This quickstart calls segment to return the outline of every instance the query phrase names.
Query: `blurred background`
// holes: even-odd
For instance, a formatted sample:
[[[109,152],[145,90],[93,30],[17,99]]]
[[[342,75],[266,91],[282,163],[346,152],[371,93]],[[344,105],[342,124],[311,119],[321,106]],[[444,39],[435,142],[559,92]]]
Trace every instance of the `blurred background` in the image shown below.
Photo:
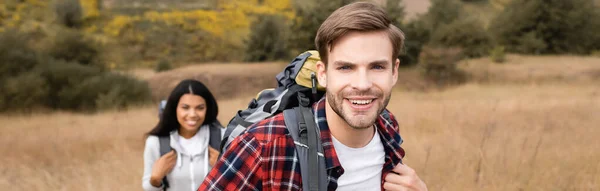
[[[332,11],[354,1],[349,0],[26,0],[0,0],[0,145],[0,187],[9,190],[141,190],[143,137],[158,121],[158,101],[165,98],[179,81],[188,78],[198,79],[209,87],[219,102],[221,122],[227,123],[237,110],[245,108],[252,97],[261,90],[276,86],[275,76],[295,56],[314,47],[315,31]],[[405,162],[415,169],[431,190],[600,190],[600,86],[600,0],[372,0],[385,8],[393,22],[406,33],[406,46],[402,55],[399,79],[388,107],[397,117],[407,154]]]

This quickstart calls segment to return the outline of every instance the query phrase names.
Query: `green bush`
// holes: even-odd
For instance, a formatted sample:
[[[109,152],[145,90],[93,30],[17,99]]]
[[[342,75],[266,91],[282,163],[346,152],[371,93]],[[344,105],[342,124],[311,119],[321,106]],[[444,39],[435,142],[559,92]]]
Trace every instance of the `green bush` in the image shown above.
[[[31,70],[36,66],[40,60],[39,55],[36,51],[30,47],[28,43],[30,38],[27,34],[19,32],[15,30],[7,30],[0,33],[0,111],[5,111],[10,109],[34,106],[38,105],[39,96],[45,94],[45,85],[38,79],[39,75],[33,74],[26,73]]]
[[[592,51],[591,55],[596,57],[600,57],[600,50],[596,50]]]
[[[36,70],[40,70],[41,76],[45,79],[48,84],[49,88],[48,98],[46,100],[46,105],[51,108],[58,109],[74,109],[71,105],[71,100],[65,98],[60,96],[61,92],[68,91],[88,78],[99,75],[103,72],[100,69],[93,67],[81,65],[77,63],[70,63],[59,60],[49,60],[37,66]]]
[[[28,45],[28,36],[22,33],[20,33],[14,30],[8,30],[0,33],[0,79],[16,76],[23,72],[30,70],[37,65],[39,61],[38,57],[38,53]]]
[[[6,101],[7,97],[6,99],[3,93],[1,94],[0,95],[0,112],[4,111],[8,109],[8,106],[4,104],[6,104]],[[2,90],[3,92],[5,91],[3,90]],[[1,83],[0,85],[2,85]]]
[[[294,11],[298,19],[294,19],[291,24],[291,33],[288,37],[288,43],[292,56],[302,52],[316,48],[314,42],[317,30],[325,19],[334,11],[338,8],[357,0],[330,0],[326,1],[316,0],[305,0],[303,1],[292,1]]]
[[[491,48],[491,37],[483,27],[483,24],[474,19],[460,19],[462,20],[457,20],[449,24],[440,26],[438,29],[433,32],[430,43],[447,47],[459,47],[463,50],[463,54],[467,57],[479,57],[487,55]]]
[[[140,60],[153,62],[162,58],[168,58],[173,64],[182,63],[217,61],[230,61],[235,60],[239,61],[244,59],[244,46],[241,42],[239,46],[228,39],[229,35],[216,36],[207,31],[186,29],[181,26],[173,26],[160,22],[152,22],[149,20],[142,20],[131,23],[131,26],[125,27],[118,38],[121,47],[128,47],[133,56],[138,56]]]
[[[521,53],[536,54],[547,53],[548,44],[540,37],[534,32],[528,32],[517,38],[518,43],[512,46],[514,51]]]
[[[83,14],[82,8],[78,0],[56,0],[55,3],[55,12],[57,17],[57,21],[61,24],[69,28],[76,28],[82,26]]]
[[[403,21],[405,17],[405,9],[402,0],[386,0],[385,3],[386,1],[385,7],[384,7],[388,17],[392,22],[393,25],[402,29],[403,25]]]
[[[551,54],[573,53],[576,54],[589,54],[591,50],[597,49],[600,45],[600,26],[600,14],[592,1],[586,0],[572,0],[568,1],[560,0],[512,0],[497,17],[493,19],[490,25],[490,31],[493,32],[498,44],[506,46],[508,51],[513,52],[532,54],[532,53]]]
[[[501,63],[505,61],[505,48],[502,46],[497,46],[491,50],[490,53],[490,57],[493,62],[497,63]]]
[[[105,69],[106,59],[111,59],[104,46],[89,38],[79,31],[72,29],[65,29],[61,27],[50,27],[46,30],[41,30],[43,34],[9,29],[0,32],[0,112],[24,111],[29,112],[37,108],[41,108],[83,111],[94,111],[99,109],[116,108],[121,108],[144,103],[150,99],[150,91],[147,84],[134,78],[111,73]],[[44,41],[39,41],[40,37],[44,37]]]
[[[428,12],[423,15],[418,16],[417,18],[412,20],[405,25],[401,27],[406,36],[405,51],[400,57],[402,67],[403,66],[412,66],[417,64],[418,62],[422,47],[430,42],[431,36],[441,27],[464,17],[461,3],[455,0],[432,0]]]
[[[158,72],[167,71],[172,69],[171,63],[167,60],[166,59],[162,59],[156,64],[155,71]]]
[[[77,31],[67,30],[62,30],[57,36],[51,44],[47,51],[49,56],[53,57],[54,59],[63,60],[69,62],[75,62],[81,64],[81,65],[92,66],[100,68],[105,68],[106,64],[103,57],[103,51],[102,45],[97,42],[88,38],[81,33]]]
[[[92,77],[85,80],[69,89],[65,89],[59,93],[60,100],[68,100],[68,102],[63,102],[62,106],[70,109],[82,111],[93,111],[97,109],[120,108],[124,108],[131,106],[145,103],[150,100],[151,92],[146,82],[140,81],[132,77],[111,73],[105,73],[105,74]]]
[[[49,88],[44,78],[40,76],[38,72],[26,72],[19,75],[13,78],[7,79],[4,83],[3,94],[2,98],[4,102],[1,105],[2,110],[30,110],[34,108],[39,108],[45,106],[45,100],[47,97],[49,92]]]
[[[461,2],[454,0],[431,0],[431,5],[428,10],[428,12],[424,15],[422,19],[424,19],[428,29],[431,31],[435,31],[436,30],[443,25],[448,24],[465,17]]]
[[[284,59],[288,58],[287,52],[288,53],[286,41],[285,21],[282,17],[274,15],[259,15],[251,26],[251,31],[247,45],[246,54],[246,61],[267,61]]]
[[[401,63],[399,64],[402,66],[413,66],[418,63],[419,55],[424,44],[428,43],[430,36],[430,30],[426,27],[425,22],[421,19],[417,20],[414,20],[405,25],[402,29],[405,34],[405,43],[404,52],[400,56]]]
[[[462,50],[459,48],[442,48],[424,47],[420,55],[418,65],[420,69],[422,75],[425,79],[433,82],[437,85],[442,86],[465,83],[467,77],[466,73],[457,67],[458,62],[463,58]]]

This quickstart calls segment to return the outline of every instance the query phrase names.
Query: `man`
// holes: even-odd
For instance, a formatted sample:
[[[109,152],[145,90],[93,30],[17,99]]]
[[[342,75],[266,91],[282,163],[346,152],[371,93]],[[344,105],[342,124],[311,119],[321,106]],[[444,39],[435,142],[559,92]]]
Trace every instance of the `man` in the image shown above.
[[[386,118],[381,115],[390,100],[392,89],[397,80],[399,62],[397,58],[403,45],[404,35],[400,30],[391,24],[383,9],[371,3],[360,2],[341,7],[330,15],[319,28],[315,42],[322,61],[317,63],[318,83],[326,88],[326,96],[312,106],[318,123],[328,177],[328,190],[427,190],[426,186],[413,169],[400,163],[405,151],[400,147],[401,139],[398,133],[398,126],[392,114]],[[302,180],[293,138],[287,135],[283,115],[280,114],[250,126],[245,133],[235,139],[198,190],[301,190]]]

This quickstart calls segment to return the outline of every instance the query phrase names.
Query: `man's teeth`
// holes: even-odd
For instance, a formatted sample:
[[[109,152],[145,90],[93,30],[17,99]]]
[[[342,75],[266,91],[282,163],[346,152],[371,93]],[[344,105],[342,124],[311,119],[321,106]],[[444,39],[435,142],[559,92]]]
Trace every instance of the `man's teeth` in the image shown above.
[[[354,104],[363,105],[368,104],[372,102],[372,100],[350,100],[350,102]]]

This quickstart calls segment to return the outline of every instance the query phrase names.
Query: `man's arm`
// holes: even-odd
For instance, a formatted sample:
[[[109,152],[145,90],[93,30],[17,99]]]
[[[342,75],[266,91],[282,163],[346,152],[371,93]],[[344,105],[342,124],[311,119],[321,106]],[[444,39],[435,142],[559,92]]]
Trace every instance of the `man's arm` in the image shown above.
[[[208,174],[197,191],[214,190],[218,191],[225,190],[261,190],[262,188],[260,165],[261,157],[261,145],[252,134],[243,134],[233,140],[229,148],[223,155]]]

